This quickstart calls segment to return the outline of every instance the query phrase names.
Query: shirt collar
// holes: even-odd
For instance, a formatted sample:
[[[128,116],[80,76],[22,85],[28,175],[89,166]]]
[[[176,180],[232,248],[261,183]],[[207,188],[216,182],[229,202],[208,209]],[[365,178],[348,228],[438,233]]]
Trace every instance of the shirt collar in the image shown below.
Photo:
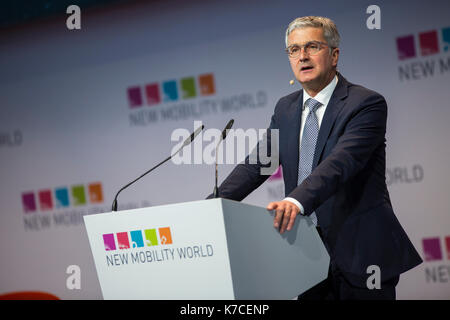
[[[302,110],[306,109],[305,108],[305,102],[310,98],[312,98],[317,101],[321,103],[321,105],[326,106],[328,103],[337,84],[338,80],[338,78],[336,74],[335,76],[331,82],[324,88],[314,97],[312,97],[305,91],[307,90],[303,90],[303,99]]]

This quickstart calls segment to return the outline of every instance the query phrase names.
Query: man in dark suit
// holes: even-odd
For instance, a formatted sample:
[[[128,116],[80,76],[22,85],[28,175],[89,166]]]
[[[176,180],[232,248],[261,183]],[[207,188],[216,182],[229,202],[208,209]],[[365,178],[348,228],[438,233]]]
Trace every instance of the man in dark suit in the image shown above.
[[[304,89],[281,98],[276,105],[269,128],[279,130],[279,160],[283,170],[286,198],[280,201],[268,203],[267,209],[275,211],[274,226],[282,233],[291,230],[298,214],[308,216],[315,225],[331,257],[328,279],[302,294],[298,299],[395,299],[395,287],[399,280],[399,275],[421,263],[421,259],[393,212],[385,180],[385,138],[387,114],[387,103],[380,94],[349,82],[337,72],[339,53],[339,34],[335,25],[330,19],[321,17],[302,17],[291,22],[286,32],[286,48],[293,73]],[[265,181],[269,176],[261,174],[262,163],[250,164],[247,157],[246,161],[236,167],[219,187],[219,196],[240,201]],[[373,266],[380,269],[381,287],[373,289],[368,288],[367,281]],[[267,143],[274,143],[268,130]]]

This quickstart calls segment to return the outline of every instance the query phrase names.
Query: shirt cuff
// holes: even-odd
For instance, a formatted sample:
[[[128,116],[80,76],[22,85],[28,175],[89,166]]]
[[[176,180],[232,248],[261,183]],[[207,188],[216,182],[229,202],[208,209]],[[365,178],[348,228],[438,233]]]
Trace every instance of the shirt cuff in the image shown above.
[[[289,197],[285,197],[287,198],[282,199],[288,201],[296,205],[300,210],[300,214],[304,215],[304,209],[300,202],[299,203],[296,199]]]

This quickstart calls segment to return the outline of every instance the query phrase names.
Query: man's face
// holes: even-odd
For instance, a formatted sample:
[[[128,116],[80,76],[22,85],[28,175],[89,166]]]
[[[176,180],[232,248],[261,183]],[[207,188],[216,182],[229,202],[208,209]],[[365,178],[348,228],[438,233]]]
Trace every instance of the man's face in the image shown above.
[[[322,46],[321,50],[314,55],[309,55],[302,49],[298,58],[289,58],[290,64],[296,78],[302,85],[304,89],[308,91],[309,94],[316,94],[326,86],[332,79],[335,73],[335,68],[337,65],[339,54],[339,48],[334,48],[330,54],[330,46]],[[294,44],[303,45],[311,41],[317,41],[327,43],[323,35],[323,29],[308,27],[304,28],[295,29],[288,35],[288,47]]]

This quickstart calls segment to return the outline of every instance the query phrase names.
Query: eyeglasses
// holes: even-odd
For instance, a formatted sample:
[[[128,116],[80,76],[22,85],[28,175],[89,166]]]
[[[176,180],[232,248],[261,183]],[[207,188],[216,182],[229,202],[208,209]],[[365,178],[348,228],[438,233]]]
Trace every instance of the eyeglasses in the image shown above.
[[[308,55],[314,55],[318,54],[321,49],[326,46],[328,46],[328,44],[322,42],[316,41],[311,41],[303,45],[294,44],[287,47],[285,50],[289,57],[295,59],[299,57],[301,52],[302,46],[304,50],[304,52]]]

